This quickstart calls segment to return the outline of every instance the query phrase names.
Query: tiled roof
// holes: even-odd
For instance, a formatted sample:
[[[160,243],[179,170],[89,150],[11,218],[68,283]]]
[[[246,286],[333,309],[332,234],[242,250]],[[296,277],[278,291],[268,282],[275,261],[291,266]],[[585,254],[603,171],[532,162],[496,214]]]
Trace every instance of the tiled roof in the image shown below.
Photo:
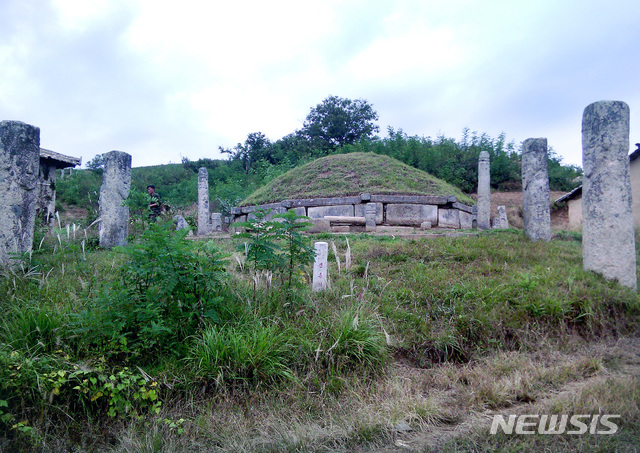
[[[55,161],[59,163],[58,168],[73,167],[81,164],[82,159],[64,155],[53,151],[42,148],[40,148],[40,158],[50,159]]]

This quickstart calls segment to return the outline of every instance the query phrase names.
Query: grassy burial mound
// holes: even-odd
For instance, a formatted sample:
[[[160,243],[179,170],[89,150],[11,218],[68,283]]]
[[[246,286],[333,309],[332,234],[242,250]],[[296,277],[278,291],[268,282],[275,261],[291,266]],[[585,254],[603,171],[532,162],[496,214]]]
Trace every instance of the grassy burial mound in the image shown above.
[[[241,206],[270,203],[290,199],[348,196],[364,193],[381,194],[455,196],[463,203],[474,204],[473,200],[457,188],[425,172],[407,165],[391,157],[370,153],[351,153],[328,156],[293,169],[271,181],[241,202]]]

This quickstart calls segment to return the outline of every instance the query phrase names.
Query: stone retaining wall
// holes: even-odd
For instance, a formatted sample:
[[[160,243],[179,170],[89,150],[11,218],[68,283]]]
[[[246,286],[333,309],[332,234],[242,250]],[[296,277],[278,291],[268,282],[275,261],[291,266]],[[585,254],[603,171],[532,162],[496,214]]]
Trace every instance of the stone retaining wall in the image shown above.
[[[328,216],[353,217],[365,217],[365,205],[372,203],[375,207],[375,221],[376,225],[421,227],[425,222],[430,222],[432,227],[463,229],[470,229],[474,227],[475,216],[472,207],[458,202],[455,196],[392,195],[381,195],[363,193],[358,196],[285,200],[279,203],[272,203],[256,206],[233,207],[231,211],[230,223],[247,220],[256,209],[271,209],[271,216],[293,209],[298,215],[304,215],[318,222]]]

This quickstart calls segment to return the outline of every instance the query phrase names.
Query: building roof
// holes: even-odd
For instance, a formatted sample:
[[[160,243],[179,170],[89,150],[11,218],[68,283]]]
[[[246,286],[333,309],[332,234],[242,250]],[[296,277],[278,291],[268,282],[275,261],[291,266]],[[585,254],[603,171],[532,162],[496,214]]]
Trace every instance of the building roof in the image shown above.
[[[566,202],[579,196],[581,196],[582,192],[582,185],[580,185],[580,186],[574,189],[570,192],[557,199],[554,203],[557,203]]]
[[[580,186],[574,189],[570,192],[557,199],[554,203],[566,202],[582,195],[582,184]],[[640,143],[636,143],[635,146],[638,148],[632,152],[629,156],[630,163],[632,162],[640,156]]]
[[[57,168],[61,168],[74,167],[81,164],[82,159],[64,155],[44,148],[40,148],[40,159],[49,159],[55,162]]]
[[[634,160],[640,156],[640,143],[636,143],[635,146],[638,148],[632,152],[629,156],[630,162],[634,161]]]

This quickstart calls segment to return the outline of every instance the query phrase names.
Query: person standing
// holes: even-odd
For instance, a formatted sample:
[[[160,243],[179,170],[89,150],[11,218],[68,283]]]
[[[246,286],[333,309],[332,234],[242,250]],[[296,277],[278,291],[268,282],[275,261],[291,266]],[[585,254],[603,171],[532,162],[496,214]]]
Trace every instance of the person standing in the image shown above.
[[[157,218],[161,215],[162,209],[160,197],[155,191],[155,187],[156,186],[152,185],[147,186],[147,191],[149,195],[149,207],[150,211],[149,218],[153,222],[157,221]]]

